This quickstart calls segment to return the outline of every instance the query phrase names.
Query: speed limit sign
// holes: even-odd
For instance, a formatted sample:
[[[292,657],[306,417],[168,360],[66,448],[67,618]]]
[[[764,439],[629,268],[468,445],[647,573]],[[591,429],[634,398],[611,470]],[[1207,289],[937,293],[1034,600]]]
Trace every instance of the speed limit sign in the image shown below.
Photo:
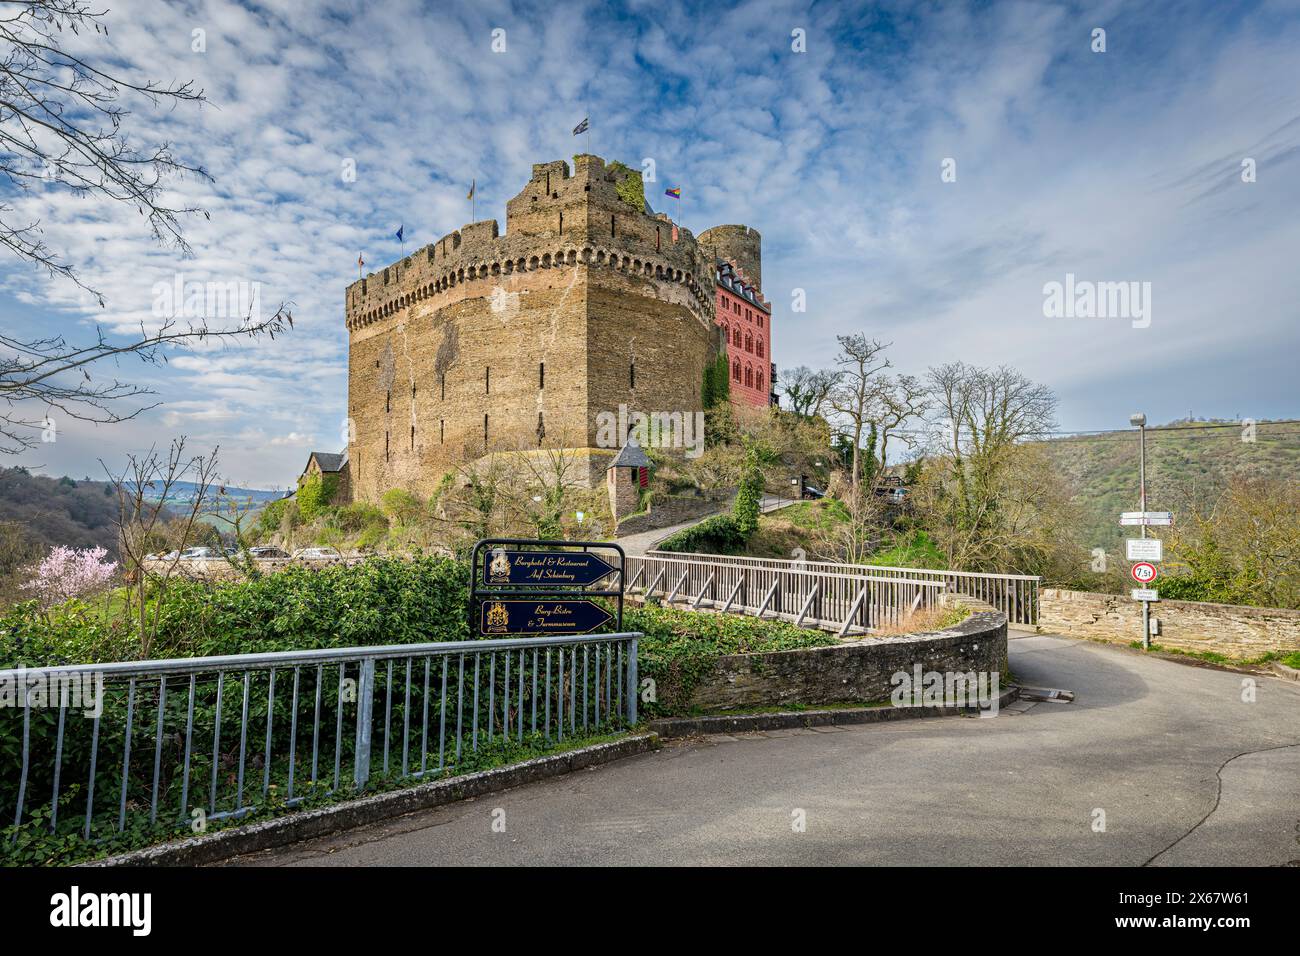
[[[1157,569],[1154,564],[1147,562],[1141,562],[1134,565],[1131,569],[1131,575],[1135,581],[1145,584],[1155,580],[1157,576]]]

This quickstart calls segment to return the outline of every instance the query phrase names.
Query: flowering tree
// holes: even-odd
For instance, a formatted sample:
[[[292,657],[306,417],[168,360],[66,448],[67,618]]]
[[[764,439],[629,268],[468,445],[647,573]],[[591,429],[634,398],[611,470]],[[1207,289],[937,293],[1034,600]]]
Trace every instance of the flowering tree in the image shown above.
[[[100,589],[113,577],[118,567],[117,562],[103,560],[108,553],[105,548],[74,549],[56,545],[42,562],[26,569],[26,573],[33,575],[21,588],[35,593],[43,610],[47,610],[53,606]]]

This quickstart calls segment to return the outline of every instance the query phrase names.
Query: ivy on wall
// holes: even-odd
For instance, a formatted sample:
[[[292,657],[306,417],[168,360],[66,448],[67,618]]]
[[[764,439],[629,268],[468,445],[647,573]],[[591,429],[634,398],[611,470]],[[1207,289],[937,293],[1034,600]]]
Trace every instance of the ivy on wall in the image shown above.
[[[641,172],[616,161],[611,163],[608,168],[616,175],[616,191],[621,200],[641,212],[645,211],[646,204],[644,194],[644,187]]]

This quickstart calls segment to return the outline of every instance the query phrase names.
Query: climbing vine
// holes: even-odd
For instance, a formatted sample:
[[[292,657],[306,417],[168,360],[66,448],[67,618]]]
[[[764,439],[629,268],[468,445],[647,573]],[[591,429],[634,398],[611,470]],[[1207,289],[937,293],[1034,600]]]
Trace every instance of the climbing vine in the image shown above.
[[[616,191],[621,200],[641,212],[645,211],[644,187],[641,172],[616,161],[608,167],[616,176]]]

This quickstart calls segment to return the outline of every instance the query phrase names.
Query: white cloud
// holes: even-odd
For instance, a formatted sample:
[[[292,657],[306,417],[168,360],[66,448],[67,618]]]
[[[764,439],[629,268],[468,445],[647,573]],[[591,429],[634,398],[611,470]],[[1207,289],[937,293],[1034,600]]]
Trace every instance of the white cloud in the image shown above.
[[[590,113],[593,151],[629,162],[655,157],[660,181],[647,198],[663,209],[662,184],[682,185],[684,221],[697,232],[719,222],[748,222],[765,234],[764,290],[776,308],[774,356],[781,367],[829,362],[837,333],[861,330],[894,341],[895,363],[911,372],[948,359],[1015,364],[1061,391],[1067,425],[1104,426],[1139,401],[1158,419],[1206,402],[1205,413],[1294,414],[1294,395],[1257,373],[1298,346],[1300,125],[1294,91],[1300,22],[1281,7],[1182,14],[1110,4],[1084,11],[1015,3],[936,9],[890,4],[865,10],[753,0],[734,6],[633,3],[620,18],[604,5],[453,5],[266,2],[253,7],[214,0],[168,5],[128,0],[109,14],[111,47],[151,79],[194,79],[213,101],[201,108],[137,109],[127,122],[143,142],[167,141],[214,176],[172,183],[176,203],[202,205],[212,216],[186,222],[193,259],[152,243],[136,214],[49,190],[11,198],[18,215],[40,218],[51,246],[64,251],[109,302],[103,311],[77,289],[0,258],[5,329],[92,336],[94,323],[126,333],[152,321],[150,288],[173,277],[260,283],[264,307],[291,300],[296,329],[284,339],[247,348],[199,348],[158,369],[127,363],[110,373],[153,384],[165,406],[129,426],[85,431],[51,460],[75,475],[106,450],[119,454],[182,428],[199,444],[216,444],[245,482],[288,484],[313,436],[333,451],[347,393],[342,298],[360,250],[373,269],[398,256],[393,230],[405,223],[408,251],[468,221],[467,182],[478,180],[480,217],[497,216],[536,163],[585,149],[568,131]],[[1041,287],[1069,272],[1094,278],[1151,280],[1156,302],[1151,328],[1043,318]],[[1259,182],[1245,185],[1235,172],[1243,154],[1258,159]],[[1090,28],[1108,26],[1108,53],[1088,51]],[[807,289],[809,313],[789,313],[790,289]],[[790,52],[790,29],[808,30],[808,53]],[[508,53],[490,53],[490,30],[507,29]],[[939,162],[955,157],[959,181],[940,183]],[[76,39],[85,53],[103,56],[102,36]],[[207,53],[190,51],[192,29],[207,30]],[[357,161],[356,183],[339,178],[344,158]]]

